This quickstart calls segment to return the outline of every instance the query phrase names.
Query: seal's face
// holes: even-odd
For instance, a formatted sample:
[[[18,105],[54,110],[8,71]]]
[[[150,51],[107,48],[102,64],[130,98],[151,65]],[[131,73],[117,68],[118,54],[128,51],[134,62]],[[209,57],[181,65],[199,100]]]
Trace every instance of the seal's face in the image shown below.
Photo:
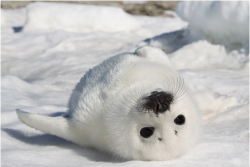
[[[153,160],[167,160],[179,157],[187,152],[189,148],[193,145],[197,138],[199,130],[199,116],[197,107],[187,92],[183,92],[180,98],[176,92],[166,91],[157,89],[146,94],[134,103],[132,101],[131,96],[126,106],[133,103],[135,107],[124,107],[129,111],[123,112],[121,107],[117,113],[127,113],[124,115],[122,114],[118,116],[116,114],[116,120],[109,121],[110,125],[112,122],[112,128],[110,131],[114,132],[111,138],[113,148],[117,148],[112,151],[124,158],[130,159]],[[126,97],[122,102],[126,104]]]

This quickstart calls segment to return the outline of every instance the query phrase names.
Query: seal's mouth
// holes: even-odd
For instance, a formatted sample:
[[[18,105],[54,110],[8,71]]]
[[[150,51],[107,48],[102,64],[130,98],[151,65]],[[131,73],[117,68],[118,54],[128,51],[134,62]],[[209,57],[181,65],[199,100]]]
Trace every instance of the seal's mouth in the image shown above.
[[[150,110],[154,112],[157,116],[159,113],[163,113],[167,111],[170,111],[170,106],[174,99],[174,97],[171,93],[162,91],[161,92],[155,91],[151,93],[151,95],[144,98],[144,103],[142,105],[143,110]]]

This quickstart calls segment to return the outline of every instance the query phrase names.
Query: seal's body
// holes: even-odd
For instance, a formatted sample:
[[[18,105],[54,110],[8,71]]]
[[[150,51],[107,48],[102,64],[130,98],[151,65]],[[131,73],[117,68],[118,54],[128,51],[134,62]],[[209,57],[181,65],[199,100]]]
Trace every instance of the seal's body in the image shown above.
[[[192,147],[196,140],[199,132],[200,115],[195,101],[184,82],[172,66],[164,52],[159,49],[152,47],[146,46],[136,50],[135,53],[125,53],[110,58],[87,72],[74,89],[69,101],[69,110],[64,116],[54,117],[44,116],[37,114],[32,114],[17,110],[18,118],[27,125],[43,132],[58,136],[84,146],[90,146],[124,159],[151,160],[168,160],[179,157],[184,154]]]

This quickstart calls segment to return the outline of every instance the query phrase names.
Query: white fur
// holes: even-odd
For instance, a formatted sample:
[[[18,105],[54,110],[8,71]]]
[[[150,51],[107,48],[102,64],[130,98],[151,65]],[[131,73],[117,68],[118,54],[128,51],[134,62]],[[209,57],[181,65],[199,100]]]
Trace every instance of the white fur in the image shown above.
[[[74,89],[69,101],[69,109],[65,116],[57,117],[51,117],[34,114],[30,114],[17,109],[17,113],[20,120],[29,126],[44,132],[64,138],[80,145],[94,147],[118,157],[129,160],[133,159],[140,160],[170,160],[181,156],[187,152],[192,147],[196,140],[199,132],[200,122],[200,113],[192,96],[187,87],[170,63],[168,58],[162,50],[152,47],[146,46],[138,49],[133,53],[125,53],[110,58],[87,72]],[[174,99],[169,111],[156,115],[153,111],[146,112],[142,112],[138,106],[142,103],[142,99],[154,91],[166,91],[175,94]],[[154,134],[148,138],[144,138],[140,136],[140,128],[151,126],[155,128]],[[184,115],[186,119],[185,125],[176,125],[173,120],[180,114]],[[174,130],[178,131],[177,136]],[[162,138],[161,142],[158,138]]]

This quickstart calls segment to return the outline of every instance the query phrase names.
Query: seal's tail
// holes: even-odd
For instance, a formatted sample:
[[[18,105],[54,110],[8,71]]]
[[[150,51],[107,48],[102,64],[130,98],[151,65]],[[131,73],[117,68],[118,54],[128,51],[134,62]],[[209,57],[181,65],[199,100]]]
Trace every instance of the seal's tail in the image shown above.
[[[61,116],[57,117],[44,116],[44,115],[37,114],[33,114],[26,112],[23,111],[19,109],[16,109],[16,114],[17,112],[18,117],[22,122],[31,127],[37,130],[39,130],[45,133],[52,134],[70,141],[72,141],[72,135],[70,132],[70,127],[71,122],[67,119]]]

